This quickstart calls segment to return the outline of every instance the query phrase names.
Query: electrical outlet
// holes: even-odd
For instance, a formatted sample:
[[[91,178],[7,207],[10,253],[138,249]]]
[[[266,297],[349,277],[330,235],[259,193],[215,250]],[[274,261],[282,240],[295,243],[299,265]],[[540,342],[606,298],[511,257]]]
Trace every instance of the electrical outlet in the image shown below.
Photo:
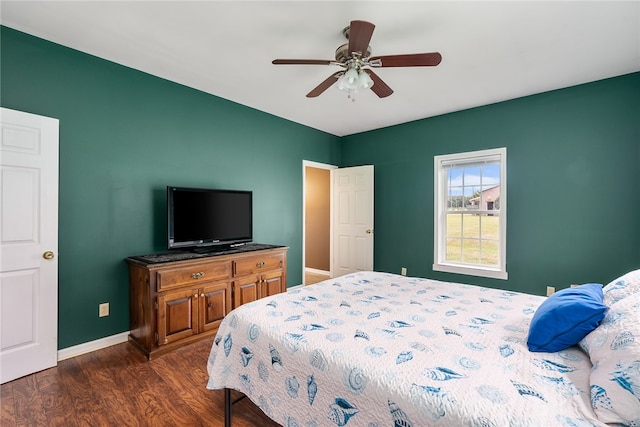
[[[550,296],[555,293],[555,287],[549,286],[547,286],[547,296]]]
[[[407,274],[407,269],[406,267],[402,267],[401,270],[401,275],[406,276]]]
[[[99,304],[99,317],[102,317],[109,316],[109,303],[101,303],[103,304]]]
[[[571,284],[570,286],[571,288],[575,288],[579,286],[578,284]]]

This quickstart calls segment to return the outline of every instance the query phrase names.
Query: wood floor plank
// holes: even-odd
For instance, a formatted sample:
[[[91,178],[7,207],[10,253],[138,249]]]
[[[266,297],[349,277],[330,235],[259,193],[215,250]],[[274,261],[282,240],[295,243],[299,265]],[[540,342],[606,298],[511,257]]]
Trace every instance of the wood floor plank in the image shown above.
[[[180,393],[176,393],[171,390],[167,381],[166,381],[154,371],[149,363],[145,363],[132,367],[133,374],[138,376],[140,387],[145,398],[150,402],[155,402],[158,410],[166,414],[165,417],[166,423],[170,420],[172,425],[178,426],[189,423],[193,424],[197,422],[198,416],[194,411],[192,411]],[[189,395],[193,393],[189,391],[184,394]]]
[[[62,379],[66,386],[67,393],[73,405],[75,412],[75,422],[80,426],[109,425],[110,421],[108,416],[105,412],[100,397],[100,391],[92,388],[89,379],[85,374],[82,367],[82,362],[86,363],[86,357],[78,356],[78,357],[65,360],[60,362],[57,368]]]
[[[35,375],[24,377],[15,381],[13,385],[13,392],[16,408],[16,426],[28,426],[32,423],[42,425],[46,422],[46,418],[42,402],[42,395],[38,392],[37,383],[35,379]]]
[[[34,377],[37,383],[38,393],[40,394],[45,415],[48,421],[52,425],[63,425],[65,423],[71,427],[76,425],[74,420],[76,420],[74,403],[69,399],[69,394],[64,383],[60,377],[59,371],[54,368],[35,373]]]
[[[149,368],[146,360],[138,358],[136,354],[129,352],[130,344],[120,344],[123,351],[115,353],[111,358],[114,362],[118,362],[122,369],[112,370],[115,387],[127,391],[130,401],[128,405],[131,418],[142,425],[153,425],[172,426],[179,425],[172,420],[161,399],[157,394],[162,392],[153,388],[163,388],[163,384],[148,378],[150,375],[154,375],[153,371]]]
[[[2,408],[0,422],[2,426],[56,427],[93,426],[193,426],[224,427],[224,392],[220,390],[206,390],[207,376],[206,365],[213,338],[205,340],[183,347],[151,361],[147,361],[130,343],[119,344],[59,362],[57,367],[15,380],[0,386]],[[280,425],[266,416],[247,398],[234,405],[233,427],[276,427]]]
[[[197,352],[190,352],[186,353],[184,348],[180,351],[166,355],[151,362],[150,365],[159,376],[165,379],[172,392],[177,394],[191,409],[197,413],[203,422],[207,425],[221,424],[224,420],[224,412],[219,410],[224,406],[217,407],[213,396],[207,394],[206,385],[207,376],[202,371],[200,367],[203,363]],[[197,393],[187,392],[187,390],[201,390],[201,393]],[[180,376],[176,376],[174,372],[180,372]],[[195,346],[196,349],[202,346]]]
[[[99,368],[93,368],[89,366],[84,367],[85,372],[91,372],[89,378],[92,388],[101,390],[101,397],[105,410],[109,415],[114,425],[126,427],[128,426],[133,427],[140,425],[137,415],[135,411],[130,410],[131,399],[126,388],[122,388],[117,385],[114,379],[118,372],[122,370],[119,364],[113,362],[119,360],[118,353],[114,346],[103,350],[90,353],[93,360]]]
[[[2,385],[0,389],[0,426],[11,425],[16,419],[15,403],[13,395],[13,382],[9,382],[9,383]]]

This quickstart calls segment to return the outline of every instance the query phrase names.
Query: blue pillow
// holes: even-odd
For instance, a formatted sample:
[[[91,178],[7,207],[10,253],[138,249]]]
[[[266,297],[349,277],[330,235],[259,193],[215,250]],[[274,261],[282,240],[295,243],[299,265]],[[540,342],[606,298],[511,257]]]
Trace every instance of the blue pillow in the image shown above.
[[[533,352],[556,352],[576,344],[590,332],[596,328],[603,319],[608,308],[603,302],[603,292],[601,284],[585,284],[577,287],[564,289],[553,294],[542,303],[534,314],[530,326],[527,343],[529,350]]]

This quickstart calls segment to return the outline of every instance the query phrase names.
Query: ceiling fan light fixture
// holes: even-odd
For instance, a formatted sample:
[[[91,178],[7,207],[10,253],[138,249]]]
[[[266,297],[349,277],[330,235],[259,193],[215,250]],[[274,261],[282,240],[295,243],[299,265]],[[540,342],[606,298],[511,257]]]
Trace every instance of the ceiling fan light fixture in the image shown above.
[[[368,74],[364,70],[360,70],[358,80],[358,86],[364,89],[368,89],[371,88],[374,84],[374,82]]]
[[[345,72],[344,76],[346,84],[346,85],[351,87],[352,88],[356,88],[358,85],[358,80],[359,76],[358,73],[355,68],[350,68]]]
[[[355,95],[358,90],[358,78],[355,79],[355,84],[349,84],[349,78],[345,75],[348,73],[344,72],[338,79],[336,87],[342,91],[347,92],[347,97],[353,101],[355,101]]]
[[[362,68],[351,66],[338,78],[337,87],[339,90],[348,92],[348,98],[355,102],[355,94],[362,89],[368,89],[372,87],[374,83],[370,76]]]
[[[338,89],[345,91],[357,90],[359,81],[358,77],[358,73],[354,70],[350,69],[339,77],[337,84]]]

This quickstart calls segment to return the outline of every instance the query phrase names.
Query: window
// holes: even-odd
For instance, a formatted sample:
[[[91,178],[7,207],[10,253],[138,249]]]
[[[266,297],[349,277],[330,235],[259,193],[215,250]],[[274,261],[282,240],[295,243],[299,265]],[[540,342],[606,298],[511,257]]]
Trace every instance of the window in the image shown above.
[[[506,209],[507,205],[506,176],[506,147],[480,151],[438,156],[434,156],[434,270],[502,279],[507,279],[506,264]]]

